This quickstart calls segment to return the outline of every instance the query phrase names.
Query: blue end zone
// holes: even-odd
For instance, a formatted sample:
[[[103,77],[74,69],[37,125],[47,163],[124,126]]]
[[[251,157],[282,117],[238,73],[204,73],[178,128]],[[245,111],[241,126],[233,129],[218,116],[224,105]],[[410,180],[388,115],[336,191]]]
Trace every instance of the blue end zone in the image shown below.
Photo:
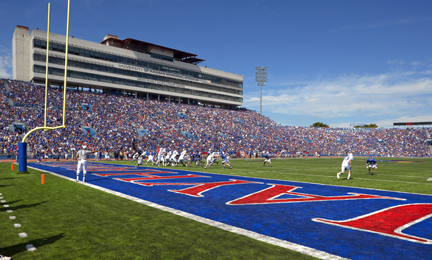
[[[88,173],[86,179],[89,183],[161,205],[272,237],[351,259],[430,259],[432,250],[432,214],[412,224],[400,233],[420,238],[431,243],[406,240],[397,237],[384,235],[377,232],[369,232],[315,221],[311,219],[320,219],[336,221],[350,220],[389,208],[404,205],[432,205],[432,196],[367,189],[324,185],[236,176],[184,171],[177,168],[164,169],[141,167],[137,169],[131,166],[96,163],[88,163]],[[44,164],[28,163],[30,167],[52,172],[74,179],[76,178],[76,163],[66,163]],[[225,185],[202,191],[201,197],[182,194],[178,192],[205,183],[228,182],[233,180],[255,182],[232,185]],[[285,187],[298,187],[269,199],[263,191],[279,185]],[[146,175],[164,177],[186,176],[190,173],[201,177],[165,179],[141,179],[133,182],[117,179],[146,178]],[[253,195],[259,201],[267,198],[266,203],[257,203],[234,205],[226,204]],[[372,195],[376,197],[364,199],[355,199],[353,193]],[[170,183],[170,185],[143,186],[138,183]],[[392,221],[384,222],[375,225],[381,230],[386,225],[392,226]],[[337,196],[353,196],[343,200],[329,200]],[[126,174],[102,177],[95,174]],[[318,201],[304,201],[315,197]],[[169,173],[157,173],[157,171],[169,171]],[[174,185],[188,182],[190,185]],[[294,199],[304,199],[293,203]],[[387,198],[375,198],[382,195]]]

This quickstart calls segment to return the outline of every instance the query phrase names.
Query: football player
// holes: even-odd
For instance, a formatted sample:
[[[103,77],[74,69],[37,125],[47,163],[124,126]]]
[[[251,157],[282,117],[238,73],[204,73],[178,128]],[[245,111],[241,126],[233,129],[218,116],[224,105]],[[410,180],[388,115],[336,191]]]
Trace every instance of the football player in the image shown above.
[[[341,173],[342,175],[347,168],[349,172],[348,175],[347,180],[351,180],[350,176],[351,176],[352,171],[351,169],[352,161],[354,158],[353,154],[351,153],[349,153],[348,156],[345,157],[341,165],[341,172],[339,172],[337,173],[337,177],[339,180]]]
[[[368,174],[369,174],[373,175],[375,169],[377,169],[377,163],[375,159],[371,156],[367,159],[366,163],[366,167],[368,170]],[[372,172],[371,174],[371,170],[372,168]]]

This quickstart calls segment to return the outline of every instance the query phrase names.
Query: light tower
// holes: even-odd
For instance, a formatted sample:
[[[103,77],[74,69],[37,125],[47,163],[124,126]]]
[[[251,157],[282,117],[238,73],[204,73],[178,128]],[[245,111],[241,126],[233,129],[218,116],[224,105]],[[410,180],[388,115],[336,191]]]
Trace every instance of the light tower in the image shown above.
[[[265,86],[265,82],[266,83],[268,78],[267,75],[267,67],[258,67],[257,65],[256,70],[256,81],[260,87],[260,113],[262,116],[262,87]]]

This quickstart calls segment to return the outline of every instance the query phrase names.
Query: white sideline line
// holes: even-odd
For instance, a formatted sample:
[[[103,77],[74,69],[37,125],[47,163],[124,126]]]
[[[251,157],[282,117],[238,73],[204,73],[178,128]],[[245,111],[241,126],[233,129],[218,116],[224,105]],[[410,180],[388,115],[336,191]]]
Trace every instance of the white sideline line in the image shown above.
[[[322,251],[301,245],[264,235],[251,231],[226,224],[195,215],[182,211],[174,209],[148,201],[137,198],[132,196],[117,192],[85,182],[79,182],[79,183],[114,195],[140,203],[151,207],[171,213],[180,216],[199,222],[231,232],[238,234],[260,241],[288,249],[324,260],[343,260],[348,259]],[[67,177],[56,173],[27,166],[30,168],[57,176],[71,181],[76,182],[76,179]]]

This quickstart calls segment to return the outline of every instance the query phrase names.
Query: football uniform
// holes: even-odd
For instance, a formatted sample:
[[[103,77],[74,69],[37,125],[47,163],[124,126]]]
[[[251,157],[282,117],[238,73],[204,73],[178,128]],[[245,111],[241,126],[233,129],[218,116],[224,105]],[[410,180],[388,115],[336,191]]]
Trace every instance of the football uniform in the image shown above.
[[[144,156],[140,155],[137,160],[137,166],[140,165],[144,164],[143,163],[143,157]]]
[[[152,165],[156,163],[154,160],[154,154],[155,153],[151,152],[146,163],[146,166],[150,160],[152,163]]]
[[[178,154],[179,153],[175,150],[174,150],[171,156],[171,161],[175,164],[177,164],[177,160],[176,157]]]
[[[368,159],[367,160],[367,166],[365,167],[370,168],[376,169],[377,167],[377,163],[375,159],[374,158],[370,158]]]
[[[350,171],[351,171],[351,167],[349,163],[350,161],[354,159],[354,157],[352,156],[346,156],[343,161],[341,165],[341,171],[343,174],[346,169]]]
[[[213,153],[210,153],[207,158],[206,161],[206,168],[209,164],[211,166],[213,162]]]
[[[180,162],[184,164],[185,162],[187,165],[187,160],[185,158],[186,152],[187,154],[186,150],[183,150],[180,155],[179,157],[179,161],[177,162],[181,163]]]

